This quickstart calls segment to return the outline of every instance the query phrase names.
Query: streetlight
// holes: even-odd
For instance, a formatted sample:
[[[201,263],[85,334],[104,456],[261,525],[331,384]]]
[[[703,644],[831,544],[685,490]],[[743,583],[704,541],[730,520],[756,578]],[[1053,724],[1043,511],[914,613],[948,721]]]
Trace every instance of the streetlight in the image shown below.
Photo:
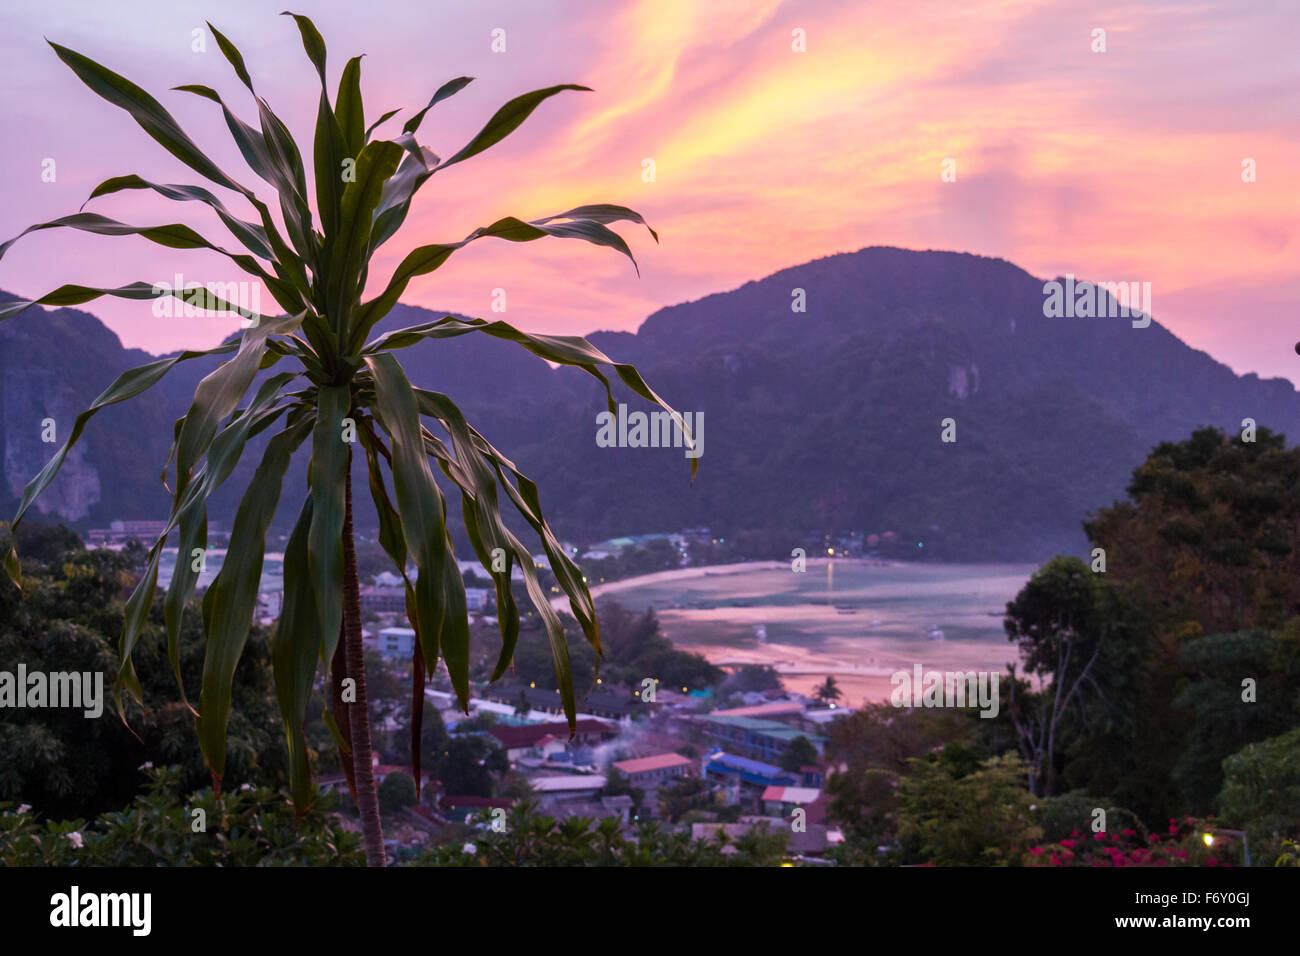
[[[1209,828],[1202,835],[1203,841],[1207,847],[1212,847],[1214,843],[1214,838],[1216,834],[1241,837],[1243,844],[1244,866],[1252,867],[1247,834],[1245,830],[1218,828]]]

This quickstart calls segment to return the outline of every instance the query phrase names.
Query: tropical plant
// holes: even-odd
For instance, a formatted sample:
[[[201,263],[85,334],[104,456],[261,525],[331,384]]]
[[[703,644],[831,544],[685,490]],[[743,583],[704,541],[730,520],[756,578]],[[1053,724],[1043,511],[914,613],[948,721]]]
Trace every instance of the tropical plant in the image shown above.
[[[814,692],[814,700],[824,706],[832,705],[842,698],[842,692],[833,675],[828,675],[824,683],[816,688]]]
[[[279,423],[237,509],[226,561],[201,602],[206,648],[200,697],[193,711],[202,751],[219,792],[234,674],[254,613],[265,542],[291,456],[310,438],[309,488],[286,547],[283,610],[273,640],[274,675],[291,766],[291,791],[298,812],[306,812],[314,797],[303,725],[318,663],[331,668],[333,701],[331,724],[362,819],[367,861],[384,864],[383,840],[372,771],[352,516],[351,447],[359,439],[380,524],[380,542],[405,578],[407,614],[417,634],[414,700],[441,657],[462,707],[468,704],[469,632],[464,584],[452,554],[444,498],[429,463],[431,457],[460,495],[466,530],[476,556],[495,584],[501,639],[493,680],[508,669],[518,636],[520,615],[509,582],[516,566],[548,633],[564,707],[572,726],[575,705],[563,625],[550,604],[529,551],[508,528],[500,510],[498,486],[539,538],[556,580],[590,644],[600,650],[593,603],[576,564],[563,551],[543,516],[537,487],[467,422],[449,396],[412,386],[393,352],[422,342],[479,333],[516,343],[545,360],[582,369],[603,383],[611,410],[616,408],[607,368],[637,395],[666,409],[694,447],[682,418],[660,399],[632,366],[616,363],[581,337],[532,335],[500,321],[451,317],[368,338],[414,278],[437,270],[455,251],[483,237],[525,242],[552,236],[582,239],[633,256],[625,241],[606,224],[623,221],[646,225],[640,214],[619,205],[587,205],[529,221],[504,217],[456,241],[419,246],[404,257],[377,296],[362,302],[371,257],[402,226],[417,190],[433,176],[482,152],[509,135],[545,100],[563,91],[588,89],[568,83],[527,93],[506,103],[465,146],[443,161],[415,138],[428,111],[469,84],[470,76],[449,80],[390,140],[373,136],[396,110],[365,123],[358,56],[346,62],[333,103],[326,87],[326,44],[309,18],[291,13],[321,84],[312,155],[316,204],[311,208],[302,151],[255,87],[240,51],[209,23],[221,51],[257,104],[257,127],[244,123],[214,89],[196,84],[176,88],[217,103],[245,162],[275,192],[285,235],[264,202],[208,158],[153,96],[79,52],[51,43],[56,54],[95,93],[129,113],[145,132],[193,171],[248,200],[258,221],[241,220],[208,188],[154,183],[132,174],[108,179],[91,191],[90,200],[126,190],[150,190],[166,198],[208,206],[246,251],[230,252],[182,224],[136,226],[81,212],[32,226],[25,232],[64,227],[105,235],[136,235],[172,249],[214,249],[263,284],[285,315],[263,316],[204,287],[168,289],[141,282],[114,288],[65,285],[39,298],[0,305],[0,321],[35,305],[70,306],[107,296],[146,301],[160,294],[243,318],[240,337],[210,350],[186,351],[125,372],[76,418],[66,442],[25,489],[13,523],[16,527],[100,408],[140,395],[180,362],[217,355],[230,357],[199,383],[188,412],[178,421],[164,474],[175,463],[169,520],[126,607],[114,701],[141,695],[131,656],[155,597],[159,561],[167,535],[178,530],[180,556],[206,545],[208,496],[227,479],[249,440]],[[198,563],[179,560],[163,601],[167,647],[176,671],[182,610],[197,586]],[[17,552],[11,549],[4,562],[11,580],[22,586]],[[292,369],[258,377],[285,359]],[[422,418],[441,425],[445,439],[428,430]],[[411,722],[415,742],[420,732],[418,709]]]

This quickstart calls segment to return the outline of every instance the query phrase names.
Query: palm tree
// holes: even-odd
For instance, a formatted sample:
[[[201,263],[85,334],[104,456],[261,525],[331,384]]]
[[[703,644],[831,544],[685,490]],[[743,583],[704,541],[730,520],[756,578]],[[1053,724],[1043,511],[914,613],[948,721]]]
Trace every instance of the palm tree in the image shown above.
[[[842,696],[842,692],[833,676],[828,676],[823,684],[818,686],[814,692],[814,700],[824,705],[830,705],[839,700]]]
[[[444,161],[415,139],[428,110],[472,82],[465,76],[446,82],[392,140],[373,137],[397,110],[365,124],[358,56],[347,62],[332,104],[325,84],[326,44],[310,19],[291,13],[321,84],[313,147],[315,210],[310,207],[303,156],[286,127],[256,91],[240,51],[219,31],[207,25],[258,109],[256,127],[237,117],[216,90],[195,84],[176,88],[216,103],[246,163],[276,193],[284,236],[264,201],[207,157],[152,95],[71,48],[50,43],[57,55],[94,92],[125,111],[156,141],[194,172],[245,199],[257,213],[256,221],[241,219],[204,186],[157,184],[129,174],[104,181],[88,197],[141,189],[210,208],[245,250],[230,252],[184,225],[136,226],[81,211],[25,230],[65,227],[106,235],[136,235],[172,249],[214,249],[262,284],[285,314],[264,316],[203,288],[166,289],[139,282],[115,288],[64,285],[41,298],[0,305],[0,321],[34,305],[71,306],[105,296],[146,300],[162,294],[242,317],[240,337],[213,349],[185,352],[125,372],[78,416],[65,443],[25,489],[11,531],[53,478],[90,418],[102,408],[142,394],[178,363],[216,354],[230,357],[200,382],[186,416],[177,421],[166,469],[175,464],[168,526],[150,549],[145,573],[127,602],[114,700],[123,715],[123,692],[141,702],[131,654],[154,602],[160,558],[167,536],[177,530],[181,557],[206,546],[207,498],[230,474],[250,438],[277,426],[237,509],[226,560],[201,601],[206,653],[198,705],[191,706],[202,752],[220,794],[233,678],[254,614],[265,543],[292,454],[310,439],[309,485],[285,552],[283,609],[273,637],[274,680],[290,758],[292,798],[301,813],[314,797],[303,724],[318,665],[330,667],[333,700],[327,718],[361,814],[368,864],[384,865],[383,840],[372,770],[350,477],[354,443],[362,447],[384,548],[405,579],[407,616],[416,632],[414,701],[441,657],[462,707],[468,704],[469,633],[465,593],[446,523],[446,502],[430,466],[431,457],[460,496],[466,532],[477,558],[494,580],[502,640],[493,680],[510,665],[520,626],[510,578],[516,566],[547,630],[566,715],[574,725],[574,694],[563,625],[547,599],[529,551],[508,528],[500,512],[499,489],[535,533],[588,641],[600,652],[596,614],[582,576],[546,524],[535,485],[469,423],[449,396],[412,386],[393,352],[425,341],[478,333],[514,342],[547,361],[581,368],[604,384],[611,411],[615,408],[607,367],[637,394],[669,411],[691,441],[684,423],[629,366],[614,362],[581,337],[530,335],[503,322],[451,317],[368,338],[414,277],[435,271],[458,249],[485,236],[521,243],[547,237],[580,238],[633,256],[610,222],[646,223],[638,213],[617,205],[588,205],[527,222],[510,216],[475,230],[460,241],[419,246],[404,257],[378,296],[362,302],[371,256],[401,227],[417,190],[433,176],[501,141],[550,96],[587,87],[560,84],[506,102],[468,144]],[[198,568],[179,558],[162,604],[167,648],[179,684],[178,638],[183,610],[197,583]],[[417,781],[421,707],[412,714],[412,753]],[[4,563],[10,578],[21,586],[19,558],[11,546]],[[446,437],[430,432],[421,418],[438,423]]]

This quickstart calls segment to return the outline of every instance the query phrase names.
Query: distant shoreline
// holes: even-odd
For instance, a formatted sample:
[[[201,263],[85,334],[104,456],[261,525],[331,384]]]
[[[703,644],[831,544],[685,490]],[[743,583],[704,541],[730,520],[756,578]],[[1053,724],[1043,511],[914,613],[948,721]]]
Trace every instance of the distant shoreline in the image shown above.
[[[792,562],[780,560],[753,561],[704,566],[694,566],[662,571],[600,584],[588,589],[593,599],[620,591],[644,586],[661,584],[711,576],[718,576],[764,570],[780,570],[790,568]],[[874,567],[891,567],[902,566],[910,562],[893,561],[871,558],[846,558],[817,557],[805,559],[808,567],[823,567],[833,562]],[[552,606],[558,608],[567,607],[567,597],[562,595],[551,599]]]

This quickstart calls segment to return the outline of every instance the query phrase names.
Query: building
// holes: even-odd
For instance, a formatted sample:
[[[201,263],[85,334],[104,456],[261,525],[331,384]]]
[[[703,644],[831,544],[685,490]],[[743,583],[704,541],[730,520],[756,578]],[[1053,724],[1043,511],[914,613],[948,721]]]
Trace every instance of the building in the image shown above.
[[[563,722],[517,726],[494,726],[486,732],[499,742],[512,762],[523,757],[535,756],[546,757],[551,753],[564,750],[570,747],[591,747],[617,736],[617,728],[604,721],[592,719],[581,719],[576,722],[574,735],[571,739],[567,722]]]
[[[461,795],[444,795],[437,797],[437,805],[439,810],[451,816],[471,815],[484,810],[504,809],[508,811],[513,805],[514,801],[510,798],[497,798]]]
[[[529,784],[543,807],[550,807],[557,803],[573,800],[588,800],[593,798],[597,792],[605,787],[608,778],[603,774],[568,774],[555,776],[534,776],[529,779]]]
[[[108,529],[90,529],[86,534],[85,539],[88,547],[119,547],[135,540],[146,545],[152,545],[167,527],[167,520],[112,520]],[[209,520],[207,530],[209,540],[225,536],[219,521]]]
[[[826,818],[825,805],[820,789],[804,787],[769,786],[762,793],[760,799],[767,816],[789,819],[796,808],[801,808],[806,812],[805,823],[824,823]]]
[[[779,761],[794,739],[801,736],[809,740],[819,753],[823,753],[827,738],[810,732],[806,732],[777,721],[744,716],[728,716],[716,713],[695,717],[705,736],[728,751],[764,761]]]
[[[797,700],[780,700],[761,704],[713,711],[713,717],[745,717],[778,720],[782,717],[787,717],[795,715],[802,715],[806,709],[806,704]]]
[[[694,762],[688,758],[676,753],[667,753],[652,756],[615,762],[612,766],[627,777],[630,785],[645,790],[653,790],[678,778],[689,776]]]
[[[405,590],[403,586],[377,586],[360,587],[360,596],[362,613],[403,613],[406,607],[405,600]]]
[[[711,779],[720,781],[724,788],[724,803],[729,806],[741,804],[754,808],[760,807],[762,794],[771,786],[794,787],[801,782],[798,776],[783,770],[779,767],[749,758],[723,752],[715,752],[705,758],[702,764],[702,774],[706,780]]]
[[[605,691],[593,691],[577,702],[577,710],[582,713],[621,721],[630,717],[639,704],[639,697],[632,693],[616,694]],[[538,688],[526,688],[522,691],[530,709],[558,714],[563,714],[562,698],[558,691]],[[503,690],[499,693],[502,699],[516,700],[518,695],[509,690]]]
[[[485,589],[473,588],[466,588],[465,592],[467,604],[467,609],[472,612],[482,612],[486,607],[489,592]]]
[[[413,655],[415,643],[415,631],[408,627],[394,627],[381,628],[378,635],[378,649],[381,653],[409,657]]]

